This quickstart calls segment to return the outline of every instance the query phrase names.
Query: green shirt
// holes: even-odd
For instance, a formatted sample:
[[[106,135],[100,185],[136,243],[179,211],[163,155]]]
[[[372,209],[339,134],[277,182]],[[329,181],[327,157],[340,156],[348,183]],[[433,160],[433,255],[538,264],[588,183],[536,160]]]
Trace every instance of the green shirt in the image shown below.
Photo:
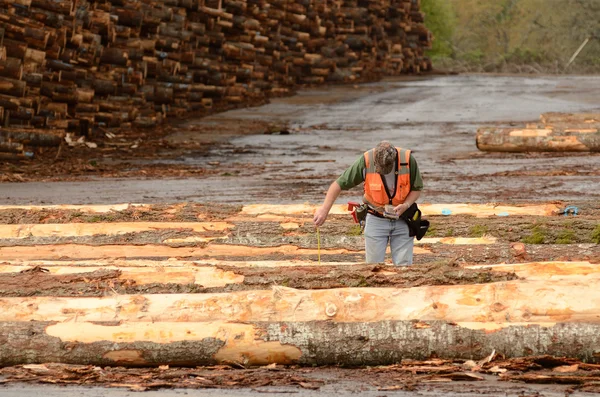
[[[364,155],[361,155],[351,166],[344,171],[337,181],[342,190],[348,190],[364,182],[366,165]],[[414,158],[411,153],[409,161],[411,191],[421,191],[423,188],[423,183],[417,162]]]

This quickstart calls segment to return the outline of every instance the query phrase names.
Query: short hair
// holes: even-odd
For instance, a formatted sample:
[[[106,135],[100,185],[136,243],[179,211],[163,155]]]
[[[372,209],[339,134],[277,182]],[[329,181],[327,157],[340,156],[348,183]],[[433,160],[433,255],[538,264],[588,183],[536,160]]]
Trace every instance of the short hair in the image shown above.
[[[390,173],[394,168],[396,160],[396,149],[390,142],[386,141],[381,141],[376,147],[374,151],[374,161],[376,172],[384,175]]]

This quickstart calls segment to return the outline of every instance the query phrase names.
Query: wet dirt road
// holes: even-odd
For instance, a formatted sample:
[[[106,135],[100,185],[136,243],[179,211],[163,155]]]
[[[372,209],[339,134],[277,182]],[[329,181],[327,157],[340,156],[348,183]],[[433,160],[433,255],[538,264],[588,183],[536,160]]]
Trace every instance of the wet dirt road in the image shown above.
[[[600,154],[491,154],[477,151],[475,144],[476,129],[482,125],[533,122],[544,112],[555,111],[568,112],[597,111],[600,107],[597,94],[600,90],[600,76],[563,76],[529,77],[472,75],[397,79],[364,85],[326,88],[305,91],[294,97],[278,99],[265,106],[231,111],[200,120],[186,120],[169,140],[173,144],[206,139],[196,134],[194,127],[219,126],[235,125],[237,129],[250,121],[258,120],[290,123],[289,134],[228,135],[228,142],[221,142],[202,155],[191,152],[169,160],[152,160],[153,163],[198,165],[210,171],[210,175],[191,179],[138,179],[116,180],[105,179],[82,182],[60,182],[2,183],[0,204],[32,204],[137,202],[152,203],[177,201],[247,203],[263,203],[320,202],[328,186],[357,156],[384,138],[397,145],[413,149],[425,179],[426,189],[422,202],[496,202],[596,200],[600,197]],[[358,188],[340,197],[339,202],[361,196]]]

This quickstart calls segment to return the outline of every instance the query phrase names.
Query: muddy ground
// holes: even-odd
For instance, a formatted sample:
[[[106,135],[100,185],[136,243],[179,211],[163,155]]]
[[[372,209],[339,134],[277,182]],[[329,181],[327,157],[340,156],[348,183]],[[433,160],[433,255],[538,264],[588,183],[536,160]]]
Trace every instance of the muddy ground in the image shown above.
[[[599,200],[600,196],[599,154],[494,154],[478,152],[475,145],[475,130],[482,125],[516,124],[538,120],[541,113],[551,111],[574,112],[599,110],[600,76],[513,76],[465,75],[392,79],[370,84],[313,89],[288,98],[279,98],[262,107],[235,110],[201,119],[188,119],[152,132],[148,138],[135,131],[118,132],[116,138],[97,137],[98,149],[64,147],[55,162],[56,149],[49,150],[36,161],[19,164],[3,163],[0,167],[3,180],[0,204],[55,203],[175,202],[180,201],[246,203],[320,202],[328,184],[364,151],[383,139],[413,149],[425,179],[426,189],[422,202],[486,202]],[[340,200],[361,195],[357,189],[346,193]],[[62,180],[51,185],[38,182],[23,184],[18,181],[41,181]]]
[[[352,265],[325,268],[312,266],[290,269],[217,267],[245,275],[245,283],[214,288],[179,283],[139,285],[121,277],[119,270],[102,270],[82,275],[51,275],[42,267],[0,276],[0,296],[103,296],[118,293],[220,292],[282,285],[297,288],[322,288],[376,286],[399,287],[478,283],[515,279],[515,275],[463,268],[467,265],[559,260],[600,262],[600,154],[494,154],[477,152],[474,135],[478,126],[495,124],[512,125],[536,120],[543,111],[599,111],[600,76],[566,76],[536,77],[469,75],[428,78],[405,78],[364,85],[315,89],[257,108],[241,109],[201,119],[185,119],[144,136],[138,131],[117,131],[115,137],[97,136],[98,149],[81,146],[47,150],[29,163],[0,163],[0,204],[156,203],[149,211],[137,208],[97,215],[73,210],[0,210],[0,224],[14,224],[223,221],[234,224],[225,234],[177,229],[115,235],[11,238],[0,239],[0,248],[32,249],[53,245],[98,248],[104,246],[132,246],[205,247],[209,243],[187,242],[183,239],[219,237],[218,245],[264,247],[294,246],[310,253],[278,252],[247,256],[182,256],[187,260],[293,260],[356,263]],[[212,395],[298,394],[307,396],[328,394],[381,396],[398,395],[481,395],[558,396],[598,392],[599,370],[582,363],[544,359],[510,363],[496,357],[476,370],[466,362],[439,362],[425,370],[406,369],[411,366],[352,369],[330,368],[251,368],[145,369],[133,370],[71,366],[15,367],[0,370],[1,395],[36,394],[42,389],[32,384],[72,384],[70,389],[50,389],[50,395],[94,394],[97,390],[73,386],[115,386],[101,395],[121,396],[123,391],[150,390],[147,395],[194,394],[196,388],[208,388]],[[254,218],[234,219],[244,203],[320,203],[330,182],[364,151],[383,138],[413,149],[426,183],[421,202],[444,203],[559,203],[561,207],[578,206],[578,215],[520,216],[485,218],[458,215],[430,217],[432,226],[427,237],[496,237],[497,243],[486,245],[421,244],[428,253],[415,256],[415,265],[408,269],[362,264],[364,241],[348,216],[332,215],[321,229],[319,245],[309,216],[287,217],[299,227],[292,230],[281,229],[280,222]],[[337,203],[359,199],[360,189],[345,192]],[[314,255],[318,244],[322,250],[343,248],[345,253]],[[148,253],[134,259],[166,260]],[[188,202],[174,210],[171,204]]]

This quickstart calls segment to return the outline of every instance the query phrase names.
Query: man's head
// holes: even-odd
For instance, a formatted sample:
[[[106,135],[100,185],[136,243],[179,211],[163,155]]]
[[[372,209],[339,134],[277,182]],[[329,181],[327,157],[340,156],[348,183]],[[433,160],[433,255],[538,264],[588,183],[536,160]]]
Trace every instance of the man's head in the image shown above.
[[[374,164],[376,168],[376,172],[382,174],[386,174],[390,173],[394,169],[394,165],[396,161],[396,150],[394,146],[392,146],[390,142],[386,141],[381,141],[376,147],[374,152],[375,156],[374,160]]]

